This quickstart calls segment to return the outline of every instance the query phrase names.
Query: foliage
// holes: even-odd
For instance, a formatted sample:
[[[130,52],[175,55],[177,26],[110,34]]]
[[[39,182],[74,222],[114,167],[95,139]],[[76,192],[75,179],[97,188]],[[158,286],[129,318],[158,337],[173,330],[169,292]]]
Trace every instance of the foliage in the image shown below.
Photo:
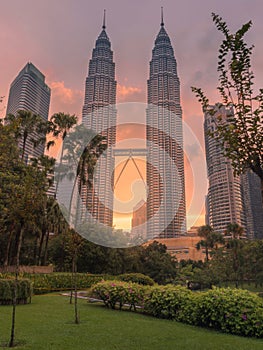
[[[70,273],[55,273],[51,274],[38,274],[26,275],[33,283],[33,288],[34,294],[41,294],[56,291],[70,290],[72,287],[72,278]],[[94,284],[98,282],[107,277],[102,275],[95,275],[80,273],[76,273],[76,283],[78,289],[85,289],[89,288]]]
[[[263,89],[259,89],[259,93],[255,96],[253,89],[254,79],[254,75],[251,69],[251,58],[253,47],[247,44],[244,37],[252,25],[251,21],[245,24],[235,33],[231,34],[227,25],[219,15],[212,14],[213,21],[219,31],[223,34],[224,38],[219,49],[217,70],[219,74],[219,83],[218,90],[222,99],[223,104],[232,109],[231,115],[226,120],[220,113],[217,117],[217,129],[210,135],[217,139],[223,146],[224,153],[231,161],[236,174],[240,174],[250,169],[260,177],[263,191]],[[204,110],[214,116],[218,106],[213,107],[209,105],[209,100],[201,89],[193,87],[192,89],[196,94],[203,107]]]
[[[224,244],[224,240],[223,236],[219,233],[215,232],[214,231],[212,227],[208,225],[205,225],[198,228],[198,235],[203,238],[203,239],[198,242],[196,247],[200,251],[201,247],[205,248],[206,256],[206,261],[210,260],[209,259],[209,253],[213,248],[217,249],[220,244]]]
[[[137,306],[143,306],[144,302],[145,294],[146,296],[147,287],[141,285],[136,283],[131,283],[120,281],[103,281],[94,285],[91,291],[91,295],[95,295],[101,300],[103,301],[106,306],[115,309],[117,304],[119,305],[119,309],[122,309],[123,305],[126,304],[132,309],[132,307],[135,311]]]
[[[130,248],[110,248],[97,245],[84,239],[78,254],[78,271],[99,274],[105,273],[115,275],[126,273],[141,273],[150,277],[157,283],[167,283],[175,278],[177,271],[177,261],[166,251],[166,247],[155,242],[146,247],[139,246]],[[51,263],[55,265],[58,271],[70,271],[70,255],[67,246],[67,240],[64,234],[51,239],[49,255]]]
[[[165,245],[161,244],[155,241],[142,250],[141,258],[142,264],[142,272],[147,275],[151,277],[154,281],[160,284],[166,284],[170,283],[175,279],[177,272],[177,263],[176,258],[167,253],[167,249]]]
[[[12,304],[14,296],[14,291],[16,282],[14,278],[9,278],[7,279],[0,279],[0,305],[3,304]],[[17,282],[17,302],[20,303],[26,303],[31,301],[32,293],[32,282],[28,279],[19,279]]]
[[[118,276],[118,280],[124,281],[126,282],[130,282],[137,283],[143,285],[150,285],[150,286],[154,285],[154,281],[150,277],[140,273],[125,273],[127,274],[122,274]]]
[[[160,286],[152,287],[146,299],[144,309],[146,313],[159,318],[163,318],[175,320],[180,321],[191,324],[195,324],[196,316],[196,298],[197,294],[195,294],[186,288],[181,286],[174,286],[168,285],[166,286]]]
[[[262,326],[263,322],[263,301],[259,297],[252,293],[244,290],[235,289],[213,288],[215,289],[203,293],[201,298],[199,298],[198,307],[198,325],[218,329],[224,332],[234,334],[245,336],[250,336],[263,337],[263,330]]]
[[[106,306],[115,309],[117,304],[121,310],[124,304],[128,304],[136,310],[136,306],[142,306],[145,313],[155,317],[169,319],[194,325],[216,329],[228,333],[246,336],[259,337],[263,337],[263,300],[255,294],[244,290],[225,288],[214,288],[208,291],[196,293],[191,291],[184,287],[171,285],[161,286],[151,286],[145,287],[138,284],[115,281],[102,281],[92,287],[92,294],[96,296],[103,301]]]
[[[12,128],[16,130],[15,133],[15,138],[21,145],[21,158],[27,162],[27,159],[25,159],[25,155],[26,145],[30,143],[35,148],[42,144],[45,144],[46,140],[46,136],[50,131],[51,124],[40,116],[35,114],[30,111],[26,110],[18,110],[16,114],[17,115],[9,114],[6,116],[5,121],[10,124]]]

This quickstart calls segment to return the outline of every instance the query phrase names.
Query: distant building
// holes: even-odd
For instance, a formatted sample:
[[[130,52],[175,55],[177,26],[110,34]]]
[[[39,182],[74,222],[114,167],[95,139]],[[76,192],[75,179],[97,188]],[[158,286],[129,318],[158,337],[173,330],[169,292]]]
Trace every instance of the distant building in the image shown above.
[[[177,71],[177,65],[170,39],[165,29],[162,15],[161,23],[161,27],[156,39],[152,53],[152,58],[150,62],[150,69],[149,80],[147,81],[148,91],[148,106],[146,114],[147,164],[147,183],[148,187],[147,210],[147,234],[149,239],[154,238],[171,238],[186,234],[186,216],[185,193],[184,161],[183,146],[182,113],[180,101],[180,83]]]
[[[142,200],[133,208],[132,225],[131,235],[134,237],[141,237],[142,239],[146,239],[146,230],[147,210],[147,206],[146,201]]]
[[[192,226],[189,230],[188,228],[187,235],[189,237],[194,237],[198,236],[198,232],[199,226]]]
[[[207,166],[208,180],[209,184],[206,205],[208,211],[207,216],[206,223],[213,227],[215,231],[223,234],[226,228],[229,223],[236,223],[243,227],[246,234],[246,223],[241,180],[240,176],[235,176],[231,165],[231,161],[224,156],[222,146],[216,139],[211,137],[207,132],[215,130],[216,124],[216,118],[219,114],[226,119],[233,114],[233,109],[222,106],[221,108],[218,108],[216,114],[211,115],[208,110],[205,114],[204,128]]]
[[[251,170],[246,173],[241,175],[242,191],[243,191],[244,205],[246,220],[247,237],[251,239],[263,239],[263,209],[261,189],[261,182],[259,177],[254,173]]]
[[[51,90],[45,83],[45,76],[31,63],[27,63],[12,83],[10,88],[6,114],[16,114],[18,110],[25,110],[30,111],[34,114],[41,116],[44,120],[48,120]],[[38,157],[44,153],[45,145],[40,145],[34,148],[31,138],[27,140],[25,152],[25,158],[26,160],[32,157]],[[22,147],[21,141],[18,146]]]
[[[164,244],[167,248],[167,252],[172,255],[176,257],[178,261],[184,260],[205,261],[206,256],[205,254],[205,250],[201,248],[199,251],[196,247],[197,243],[202,239],[199,236],[195,235],[185,235],[187,236],[176,237],[178,238],[160,239],[160,238],[153,240],[147,242],[144,246],[147,246],[155,241],[159,243]]]

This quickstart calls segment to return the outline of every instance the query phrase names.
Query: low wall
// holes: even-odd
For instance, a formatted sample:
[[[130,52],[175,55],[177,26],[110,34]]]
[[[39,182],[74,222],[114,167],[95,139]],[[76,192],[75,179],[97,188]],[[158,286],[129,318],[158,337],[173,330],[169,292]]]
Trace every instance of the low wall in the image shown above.
[[[40,274],[49,274],[54,272],[54,269],[52,265],[49,266],[20,266],[19,269],[19,273]],[[5,267],[0,267],[0,273],[15,273],[16,271],[16,266],[9,266]]]

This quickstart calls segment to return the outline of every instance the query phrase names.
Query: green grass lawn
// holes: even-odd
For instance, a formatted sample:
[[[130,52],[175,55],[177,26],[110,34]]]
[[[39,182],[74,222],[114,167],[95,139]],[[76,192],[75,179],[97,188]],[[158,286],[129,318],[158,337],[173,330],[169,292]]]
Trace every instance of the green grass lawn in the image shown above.
[[[78,326],[73,323],[74,313],[73,305],[69,304],[67,297],[52,294],[34,297],[31,305],[19,305],[17,311],[16,339],[24,344],[16,348],[28,350],[116,350],[170,350],[213,350],[237,350],[263,350],[263,340],[251,339],[227,335],[166,320],[161,320],[135,313],[109,310],[100,305],[90,304],[83,300],[79,300],[80,318],[81,322]],[[0,343],[6,342],[9,337],[11,318],[11,306],[0,306]]]

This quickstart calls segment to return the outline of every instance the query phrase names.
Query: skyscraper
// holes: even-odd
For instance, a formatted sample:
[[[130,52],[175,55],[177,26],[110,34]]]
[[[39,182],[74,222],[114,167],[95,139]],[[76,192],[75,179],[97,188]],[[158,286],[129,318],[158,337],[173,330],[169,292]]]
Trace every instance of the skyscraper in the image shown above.
[[[105,137],[108,150],[106,154],[101,156],[98,162],[92,188],[87,188],[81,195],[84,209],[87,209],[94,219],[105,225],[112,226],[113,214],[113,181],[114,159],[111,147],[116,143],[116,95],[115,64],[113,61],[113,53],[110,41],[106,32],[105,17],[105,11],[102,30],[96,42],[89,65],[88,75],[86,79],[84,107],[83,107],[82,122],[86,127]]]
[[[263,239],[263,208],[261,190],[261,182],[259,177],[249,169],[247,172],[241,175],[242,190],[244,201],[244,207],[246,219],[247,236],[251,239]]]
[[[149,238],[159,237],[164,238],[172,238],[186,233],[185,185],[184,172],[183,138],[182,123],[182,111],[180,103],[180,84],[177,72],[177,65],[170,39],[164,27],[163,14],[162,12],[161,28],[157,36],[152,53],[152,59],[150,62],[150,73],[148,83],[148,105],[146,115],[147,126],[146,127],[147,149],[147,182],[148,188],[147,211],[147,219],[148,221],[147,232]]]
[[[20,72],[12,83],[10,87],[7,109],[7,114],[11,113],[15,115],[18,110],[25,110],[30,111],[34,114],[39,115],[45,120],[49,119],[48,118],[51,91],[49,87],[45,84],[45,77],[33,64],[29,62]],[[33,147],[33,143],[30,138],[27,142],[25,152],[25,159],[28,159],[30,157],[38,157],[44,153],[44,145],[40,145],[35,148]]]
[[[212,226],[215,231],[223,234],[226,228],[229,223],[236,223],[243,227],[246,234],[246,225],[244,205],[240,175],[235,177],[231,163],[231,161],[223,155],[223,150],[221,144],[216,139],[211,137],[208,133],[210,131],[214,131],[216,127],[216,119],[219,114],[226,119],[233,114],[233,110],[224,106],[218,106],[216,113],[211,115],[208,110],[205,114],[204,128],[206,153],[207,169],[209,184],[206,209],[208,210],[207,216],[208,220],[206,223]],[[211,110],[216,110],[215,106],[211,106]]]

